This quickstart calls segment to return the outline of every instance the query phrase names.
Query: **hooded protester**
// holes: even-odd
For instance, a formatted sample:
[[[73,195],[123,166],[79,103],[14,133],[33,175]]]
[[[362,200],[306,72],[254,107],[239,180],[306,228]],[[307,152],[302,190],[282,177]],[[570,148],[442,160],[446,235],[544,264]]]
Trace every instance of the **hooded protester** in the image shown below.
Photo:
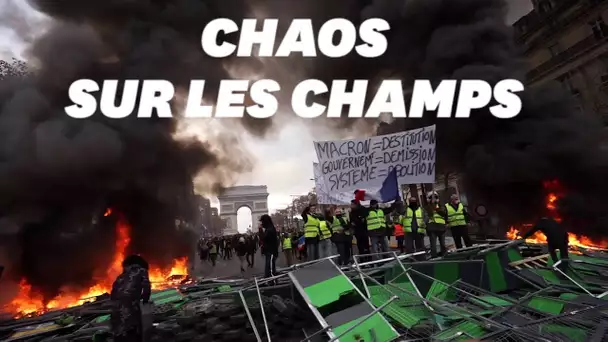
[[[265,214],[260,217],[260,226],[263,230],[263,234],[262,238],[263,242],[262,253],[265,257],[265,277],[267,278],[276,275],[276,260],[278,256],[279,243],[278,238],[277,231],[274,225],[270,216]]]
[[[111,329],[114,336],[114,341],[141,341],[143,336],[142,317],[140,302],[146,303],[149,301],[151,293],[151,286],[148,273],[149,267],[147,261],[140,256],[136,255],[131,255],[124,259],[122,265],[123,271],[113,283],[112,289],[110,297],[112,305],[110,321],[111,325]]]

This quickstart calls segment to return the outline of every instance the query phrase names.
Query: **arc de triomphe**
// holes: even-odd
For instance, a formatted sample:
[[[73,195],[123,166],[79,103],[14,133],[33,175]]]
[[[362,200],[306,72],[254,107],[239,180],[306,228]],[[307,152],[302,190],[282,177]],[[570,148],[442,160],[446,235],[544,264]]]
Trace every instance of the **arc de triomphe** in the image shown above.
[[[227,188],[218,197],[220,204],[220,217],[227,220],[226,226],[223,235],[238,234],[237,211],[243,207],[247,207],[251,210],[252,220],[252,229],[256,229],[260,217],[265,214],[268,214],[268,206],[267,201],[269,194],[267,191],[267,186],[238,186]]]

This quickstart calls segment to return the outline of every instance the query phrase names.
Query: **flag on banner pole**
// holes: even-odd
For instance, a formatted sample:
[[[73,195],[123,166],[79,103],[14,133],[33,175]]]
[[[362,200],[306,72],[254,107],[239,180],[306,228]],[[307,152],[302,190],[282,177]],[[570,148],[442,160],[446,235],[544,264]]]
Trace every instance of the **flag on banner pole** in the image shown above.
[[[361,201],[366,200],[376,200],[381,203],[384,203],[394,201],[400,199],[398,178],[397,175],[397,170],[395,167],[387,176],[385,180],[383,181],[382,186],[377,192],[369,193],[364,190],[355,190],[355,200]]]

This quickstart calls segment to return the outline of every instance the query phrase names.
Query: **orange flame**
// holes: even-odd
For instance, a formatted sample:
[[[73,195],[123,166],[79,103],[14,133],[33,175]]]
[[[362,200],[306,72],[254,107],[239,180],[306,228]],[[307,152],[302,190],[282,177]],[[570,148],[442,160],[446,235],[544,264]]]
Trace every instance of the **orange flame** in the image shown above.
[[[591,249],[603,249],[608,248],[608,240],[594,241],[588,237],[581,235],[577,235],[572,233],[568,233],[569,246],[573,246],[580,247]],[[536,232],[533,236],[525,240],[528,243],[547,244],[547,237],[541,232]],[[505,236],[510,240],[521,239],[520,231],[514,227],[510,227],[510,229]],[[523,225],[525,227],[532,225]]]
[[[97,297],[106,293],[110,293],[113,281],[122,271],[122,262],[125,258],[127,249],[130,243],[130,226],[123,218],[119,218],[116,227],[117,236],[115,246],[115,250],[112,261],[105,271],[95,278],[96,284],[85,290],[66,287],[61,289],[61,294],[46,302],[41,293],[37,292],[24,278],[19,285],[19,292],[6,308],[10,312],[15,313],[16,318],[41,314],[50,310],[66,308],[77,306],[93,300]],[[173,266],[169,269],[165,270],[157,266],[150,266],[150,279],[153,284],[153,289],[161,289],[173,286],[177,283],[166,279],[180,274],[182,279],[188,275],[188,257],[174,260]],[[109,208],[103,216],[109,216],[113,211]]]
[[[562,220],[559,216],[557,210],[556,203],[561,196],[559,192],[560,185],[559,182],[554,180],[555,181],[547,181],[543,183],[544,189],[553,190],[556,192],[548,192],[546,199],[546,207],[549,211],[551,215],[557,222],[561,222]],[[593,241],[590,238],[583,235],[577,235],[572,233],[568,233],[569,246],[573,246],[594,249],[598,249],[608,248],[608,240],[597,241]],[[531,237],[525,240],[530,243],[547,244],[547,238],[544,233],[538,231]],[[506,236],[509,240],[521,239],[520,230],[512,226],[507,233]],[[532,228],[533,224],[524,224],[520,226],[527,230]]]
[[[169,287],[175,285],[179,284],[188,274],[188,257],[182,257],[184,258],[175,259],[172,266],[169,270],[162,270],[161,268],[154,266],[150,267],[149,273],[149,277],[152,284],[152,289],[161,289]]]

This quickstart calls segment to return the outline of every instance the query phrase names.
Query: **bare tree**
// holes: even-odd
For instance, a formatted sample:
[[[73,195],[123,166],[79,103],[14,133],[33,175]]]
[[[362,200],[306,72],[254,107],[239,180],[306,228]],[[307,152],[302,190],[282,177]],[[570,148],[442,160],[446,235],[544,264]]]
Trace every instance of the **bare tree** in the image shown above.
[[[18,77],[27,75],[29,71],[28,72],[27,64],[23,61],[14,58],[9,61],[0,60],[0,80],[1,80],[13,77]]]

